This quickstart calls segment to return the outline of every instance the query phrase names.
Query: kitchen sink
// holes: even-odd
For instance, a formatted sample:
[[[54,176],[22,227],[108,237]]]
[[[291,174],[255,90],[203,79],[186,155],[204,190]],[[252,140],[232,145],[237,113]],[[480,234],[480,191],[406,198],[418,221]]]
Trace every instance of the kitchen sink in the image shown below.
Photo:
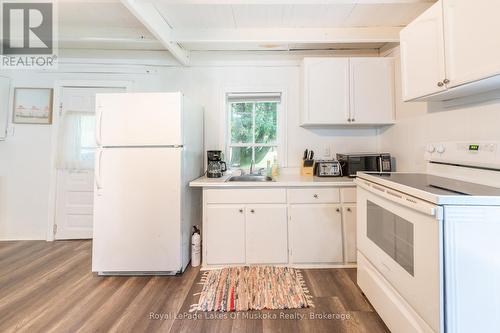
[[[272,181],[272,178],[267,176],[255,175],[243,175],[239,176],[234,176],[230,177],[227,181],[232,182],[267,182]]]

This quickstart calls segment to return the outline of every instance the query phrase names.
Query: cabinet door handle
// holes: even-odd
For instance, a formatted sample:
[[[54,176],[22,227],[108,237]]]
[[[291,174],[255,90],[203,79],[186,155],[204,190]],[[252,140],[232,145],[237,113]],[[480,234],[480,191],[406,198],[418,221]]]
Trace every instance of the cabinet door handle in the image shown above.
[[[256,210],[252,209],[250,211],[252,214],[256,212],[254,211]]]
[[[351,121],[354,122],[355,122],[355,118],[352,118]]]
[[[444,78],[443,83],[446,84],[450,83],[450,80],[449,79],[445,79]]]
[[[351,119],[349,118],[346,120],[349,122],[351,122]]]
[[[241,213],[243,213],[243,209],[240,208],[239,211]]]
[[[316,200],[317,199],[319,198],[318,194],[314,194],[313,196]]]
[[[442,82],[438,82],[437,85],[439,87],[443,87],[444,85],[444,83]]]
[[[347,208],[347,211],[350,212],[351,212],[351,208]]]
[[[336,212],[340,212],[340,208],[336,208]]]

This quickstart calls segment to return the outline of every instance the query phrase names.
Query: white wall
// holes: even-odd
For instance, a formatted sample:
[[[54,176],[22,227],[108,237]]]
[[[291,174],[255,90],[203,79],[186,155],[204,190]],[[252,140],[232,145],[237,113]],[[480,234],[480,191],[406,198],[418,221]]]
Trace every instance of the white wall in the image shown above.
[[[380,130],[380,149],[391,152],[396,159],[398,171],[425,171],[424,150],[427,144],[434,142],[447,141],[478,140],[493,140],[500,141],[500,131],[498,125],[500,121],[500,100],[494,100],[481,103],[476,103],[448,109],[439,104],[430,104],[423,102],[402,102],[401,91],[400,61],[396,61],[396,125]],[[399,59],[399,47],[388,56],[393,56]]]
[[[259,58],[259,65],[254,65],[247,59],[244,64],[223,64],[209,65],[204,57],[204,65],[189,67],[169,67],[160,62],[155,66],[128,66],[120,60],[123,71],[131,70],[135,72],[149,68],[154,74],[104,74],[88,73],[94,71],[109,71],[110,65],[103,65],[98,61],[91,61],[92,65],[79,63],[69,66],[61,66],[59,73],[8,72],[0,73],[9,75],[13,80],[13,86],[23,87],[53,87],[57,80],[102,80],[133,81],[133,91],[168,91],[179,90],[205,106],[205,141],[206,149],[222,149],[224,145],[222,134],[224,130],[223,90],[228,88],[249,87],[280,87],[286,89],[286,122],[287,140],[285,160],[288,167],[298,167],[304,148],[313,148],[319,157],[327,146],[332,152],[363,151],[377,150],[377,131],[373,129],[306,129],[299,127],[299,104],[300,94],[298,61],[281,61],[275,57],[267,65],[265,59]],[[51,165],[51,126],[11,124],[11,134],[5,142],[0,142],[0,239],[46,239],[49,211],[48,199],[50,182],[49,177]]]

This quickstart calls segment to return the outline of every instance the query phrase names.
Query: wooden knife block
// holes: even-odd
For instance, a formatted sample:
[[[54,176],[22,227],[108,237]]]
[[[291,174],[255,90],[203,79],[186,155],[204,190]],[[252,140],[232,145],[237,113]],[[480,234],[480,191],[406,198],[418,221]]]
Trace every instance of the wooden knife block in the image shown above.
[[[309,160],[305,159],[307,160],[302,160],[301,169],[301,175],[304,176],[313,176],[314,174],[314,164],[315,164],[314,160]]]

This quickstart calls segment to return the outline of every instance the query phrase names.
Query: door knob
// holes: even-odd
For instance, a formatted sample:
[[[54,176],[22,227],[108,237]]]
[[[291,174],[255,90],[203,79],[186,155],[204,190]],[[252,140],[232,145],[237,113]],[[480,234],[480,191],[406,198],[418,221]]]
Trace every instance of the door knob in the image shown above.
[[[349,122],[351,122],[351,119],[349,118],[346,120]]]
[[[443,87],[444,85],[444,83],[442,82],[438,82],[437,85],[439,87]]]
[[[450,83],[450,80],[449,79],[445,79],[444,78],[443,83],[446,84]]]
[[[347,211],[350,212],[351,212],[351,208],[347,208]]]
[[[355,118],[352,118],[351,121],[354,122],[355,122]]]
[[[340,212],[340,208],[336,208],[336,212]]]
[[[255,213],[255,210],[253,209],[250,210],[251,213]]]
[[[239,211],[241,213],[243,213],[243,209],[240,208]]]

